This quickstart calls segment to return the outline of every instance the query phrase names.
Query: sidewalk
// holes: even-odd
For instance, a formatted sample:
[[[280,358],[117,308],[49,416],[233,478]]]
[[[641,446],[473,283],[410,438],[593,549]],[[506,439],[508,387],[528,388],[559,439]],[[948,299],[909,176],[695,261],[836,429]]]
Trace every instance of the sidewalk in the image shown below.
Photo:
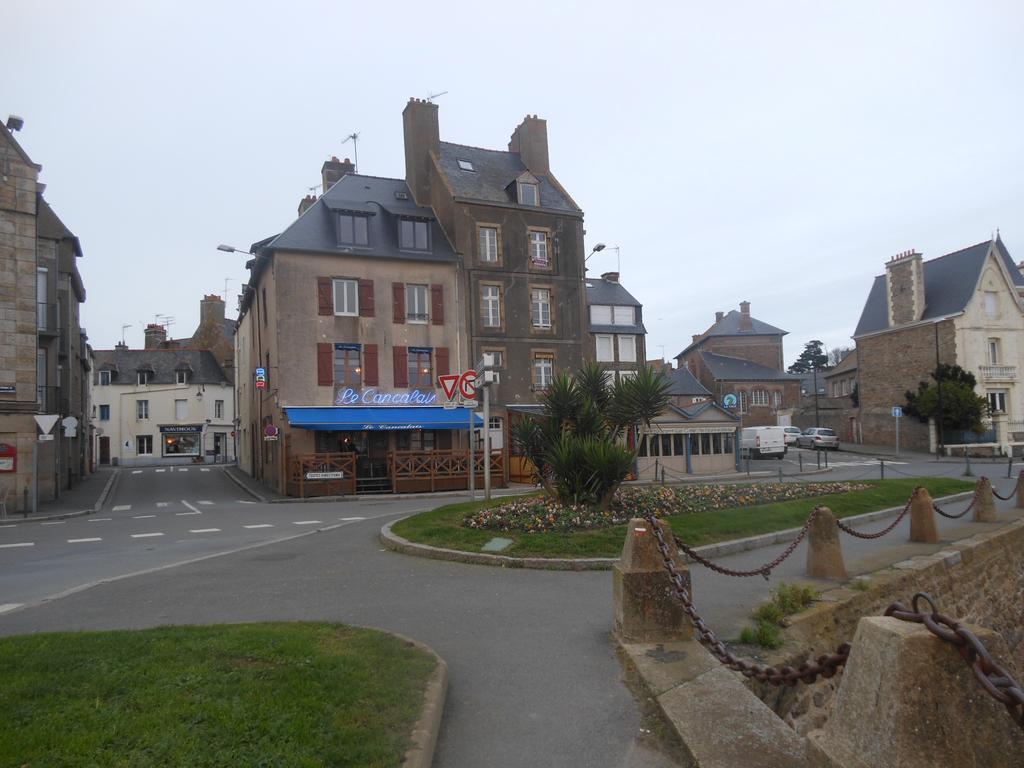
[[[40,502],[35,513],[14,512],[12,502],[8,504],[7,522],[35,521],[86,514],[98,511],[109,495],[118,476],[119,468],[104,467],[84,478],[69,490],[62,490],[58,499]]]

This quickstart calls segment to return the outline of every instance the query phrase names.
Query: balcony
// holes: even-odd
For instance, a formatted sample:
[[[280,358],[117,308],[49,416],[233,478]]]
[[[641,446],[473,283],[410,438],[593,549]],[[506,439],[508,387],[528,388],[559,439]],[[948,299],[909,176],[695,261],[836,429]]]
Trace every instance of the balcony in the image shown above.
[[[1016,366],[1010,365],[984,365],[979,368],[982,381],[989,382],[994,382],[998,381],[1009,382],[1016,380]]]
[[[40,334],[54,336],[59,335],[59,319],[58,306],[56,302],[37,302],[37,329]]]

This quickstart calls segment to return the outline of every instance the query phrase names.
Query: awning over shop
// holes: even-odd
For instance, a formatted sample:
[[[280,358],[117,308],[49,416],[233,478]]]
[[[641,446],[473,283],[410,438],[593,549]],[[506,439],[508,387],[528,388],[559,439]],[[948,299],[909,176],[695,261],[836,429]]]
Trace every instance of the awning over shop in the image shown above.
[[[469,429],[470,410],[460,407],[448,409],[442,407],[420,406],[419,407],[288,407],[284,409],[291,426],[311,430],[342,431],[386,430],[393,431],[431,429],[445,429],[450,430]],[[473,419],[476,428],[483,427],[482,417],[474,414]]]

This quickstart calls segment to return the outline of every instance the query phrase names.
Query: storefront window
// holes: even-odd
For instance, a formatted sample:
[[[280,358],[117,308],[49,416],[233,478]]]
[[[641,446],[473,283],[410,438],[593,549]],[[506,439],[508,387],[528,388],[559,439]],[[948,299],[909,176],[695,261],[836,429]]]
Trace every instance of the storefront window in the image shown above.
[[[195,433],[167,433],[163,435],[163,456],[196,456],[200,455],[201,434]]]

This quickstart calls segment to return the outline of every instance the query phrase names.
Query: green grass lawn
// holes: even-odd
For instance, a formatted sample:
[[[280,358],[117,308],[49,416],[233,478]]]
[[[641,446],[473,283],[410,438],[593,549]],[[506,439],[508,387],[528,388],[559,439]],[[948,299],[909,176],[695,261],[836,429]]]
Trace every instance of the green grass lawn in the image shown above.
[[[923,485],[934,498],[974,489],[974,483],[957,479],[941,478],[900,478],[902,479],[858,481],[873,486],[868,490],[821,496],[777,503],[673,516],[668,519],[674,531],[691,546],[697,546],[801,526],[815,505],[827,506],[840,518],[904,504],[916,486]],[[466,513],[484,506],[504,503],[507,499],[493,499],[489,502],[467,502],[448,505],[403,520],[393,526],[394,533],[408,540],[433,546],[476,552],[495,536],[512,539],[513,543],[500,554],[520,557],[617,557],[621,552],[626,526],[569,533],[526,533],[471,529],[460,526]]]
[[[41,634],[0,638],[0,763],[4,766],[115,766],[148,767],[281,766],[398,766],[408,745],[412,725],[419,716],[424,688],[437,663],[434,657],[386,633],[322,623],[271,623],[240,625],[167,627],[138,631]]]

